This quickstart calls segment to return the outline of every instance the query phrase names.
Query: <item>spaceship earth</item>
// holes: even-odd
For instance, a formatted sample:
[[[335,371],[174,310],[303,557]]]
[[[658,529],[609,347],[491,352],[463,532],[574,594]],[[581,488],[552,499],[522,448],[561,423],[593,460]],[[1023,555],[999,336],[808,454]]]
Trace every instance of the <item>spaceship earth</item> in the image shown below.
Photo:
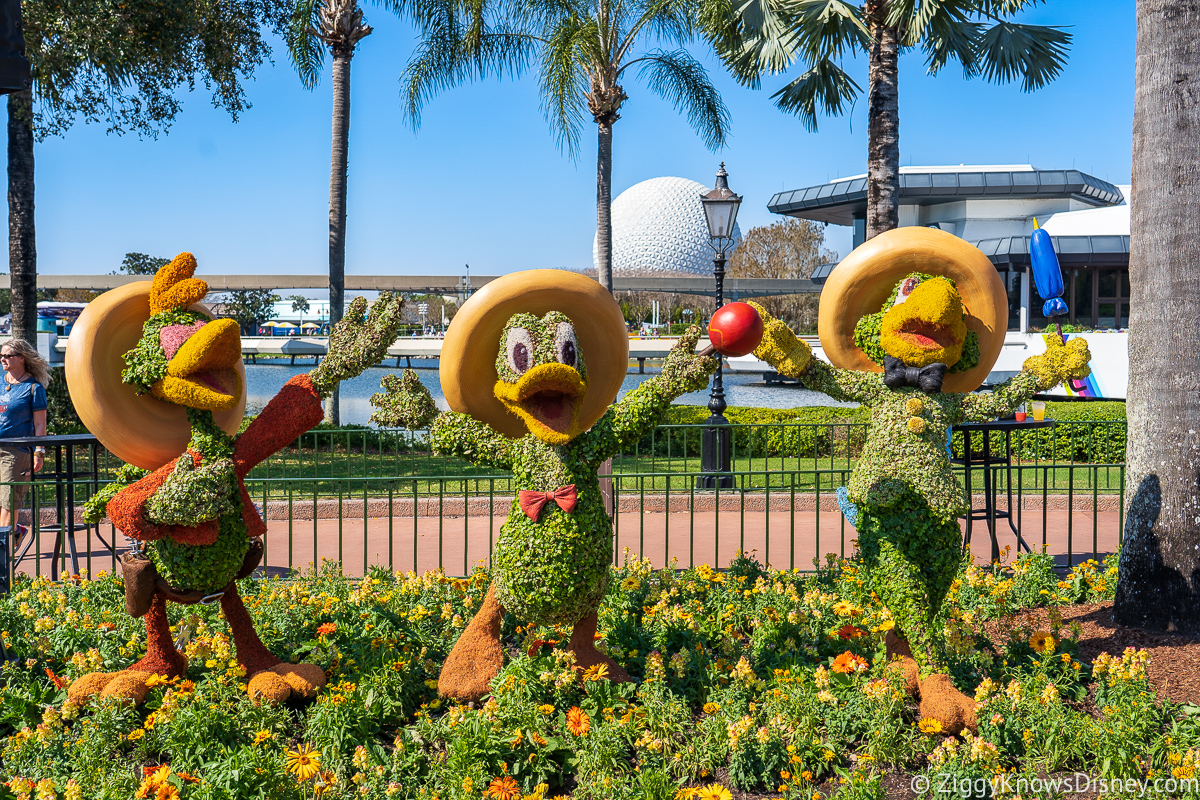
[[[712,275],[713,253],[700,197],[712,188],[692,180],[675,177],[659,177],[637,183],[620,194],[612,203],[613,249],[613,275],[643,275],[656,272]],[[593,242],[593,263],[598,267],[599,258],[597,243]],[[735,224],[734,239],[740,241],[741,231]]]

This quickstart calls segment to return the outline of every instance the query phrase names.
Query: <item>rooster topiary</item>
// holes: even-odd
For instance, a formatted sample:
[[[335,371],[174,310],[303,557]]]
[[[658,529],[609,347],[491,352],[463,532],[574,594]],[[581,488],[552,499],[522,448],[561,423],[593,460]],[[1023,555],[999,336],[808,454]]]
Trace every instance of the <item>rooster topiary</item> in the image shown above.
[[[326,357],[309,373],[291,378],[242,434],[236,435],[244,406],[245,382],[238,323],[228,319],[212,319],[198,303],[208,291],[207,283],[193,277],[197,262],[185,252],[160,269],[151,283],[130,284],[94,300],[76,324],[67,368],[69,389],[83,422],[118,456],[151,472],[118,491],[102,493],[100,502],[114,526],[135,542],[135,550],[122,558],[128,612],[146,620],[147,654],[123,671],[84,674],[69,687],[68,696],[80,702],[96,694],[142,701],[151,675],[180,676],[188,663],[172,642],[166,603],[220,602],[253,698],[273,702],[312,697],[325,680],[324,671],[314,664],[285,664],[262,645],[234,581],[250,574],[260,561],[266,527],[243,484],[248,471],[323,419],[322,402],[339,382],[379,362],[394,339],[401,301],[383,293],[368,313],[365,298],[357,297],[331,334]],[[124,366],[116,383],[114,355],[122,351]],[[128,347],[129,336],[140,333],[134,346]]]

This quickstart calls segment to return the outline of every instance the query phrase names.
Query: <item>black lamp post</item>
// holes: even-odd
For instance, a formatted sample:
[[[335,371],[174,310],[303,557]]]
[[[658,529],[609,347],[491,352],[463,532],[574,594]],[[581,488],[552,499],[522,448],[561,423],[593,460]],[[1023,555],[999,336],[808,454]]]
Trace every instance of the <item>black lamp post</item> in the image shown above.
[[[731,468],[731,445],[728,421],[722,413],[728,408],[724,397],[721,356],[717,354],[718,366],[714,375],[708,407],[711,413],[702,436],[701,469],[704,474],[697,478],[697,488],[732,488],[734,484]],[[716,186],[701,198],[710,236],[710,245],[714,251],[715,310],[723,306],[723,282],[727,255],[734,245],[733,233],[741,198],[730,190],[727,183],[727,174],[722,161],[716,176]]]

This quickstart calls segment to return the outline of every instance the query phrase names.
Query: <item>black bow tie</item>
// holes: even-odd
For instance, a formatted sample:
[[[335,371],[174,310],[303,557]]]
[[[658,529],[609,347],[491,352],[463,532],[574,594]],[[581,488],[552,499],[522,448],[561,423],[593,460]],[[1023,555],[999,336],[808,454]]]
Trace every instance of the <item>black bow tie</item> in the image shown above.
[[[884,356],[884,376],[883,380],[886,386],[894,389],[906,386],[918,387],[927,394],[938,393],[941,389],[943,380],[948,368],[945,363],[935,363],[922,368],[906,366],[901,360],[890,356]]]

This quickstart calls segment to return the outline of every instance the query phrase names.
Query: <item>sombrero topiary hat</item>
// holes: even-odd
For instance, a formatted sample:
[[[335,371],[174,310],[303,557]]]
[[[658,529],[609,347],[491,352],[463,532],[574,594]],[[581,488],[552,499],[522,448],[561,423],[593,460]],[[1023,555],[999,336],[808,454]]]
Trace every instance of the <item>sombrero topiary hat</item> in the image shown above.
[[[127,367],[123,356],[137,344],[142,335],[144,325],[151,316],[151,281],[137,281],[107,292],[89,303],[72,328],[65,363],[65,372],[72,401],[84,425],[118,458],[144,469],[155,469],[185,452],[190,436],[190,428],[184,407],[156,398],[151,393],[138,394],[135,388],[122,380],[122,371]],[[214,412],[215,423],[230,434],[236,433],[244,415],[246,400],[245,367],[239,360],[237,367],[241,388],[240,400],[231,410]],[[214,317],[206,307],[197,303],[188,306],[189,310]]]
[[[513,273],[491,281],[473,295],[454,316],[441,350],[440,380],[448,405],[454,411],[467,414],[516,439],[529,433],[523,421],[496,398],[493,391],[497,380],[496,359],[502,343],[502,331],[509,318],[521,311],[539,316],[557,310],[571,319],[587,371],[588,388],[577,422],[582,431],[597,422],[616,398],[628,368],[628,337],[622,312],[612,295],[595,280],[565,270],[541,269]]]
[[[944,276],[952,280],[962,300],[968,329],[978,335],[980,352],[978,363],[967,371],[946,375],[942,388],[943,392],[970,392],[981,386],[1002,350],[1008,319],[1007,294],[996,268],[980,250],[959,237],[937,229],[922,227],[902,227],[880,234],[852,251],[830,274],[821,294],[818,319],[818,332],[825,355],[836,368],[881,372],[882,368],[854,343],[854,327],[863,316],[879,312],[900,280],[913,273]]]

